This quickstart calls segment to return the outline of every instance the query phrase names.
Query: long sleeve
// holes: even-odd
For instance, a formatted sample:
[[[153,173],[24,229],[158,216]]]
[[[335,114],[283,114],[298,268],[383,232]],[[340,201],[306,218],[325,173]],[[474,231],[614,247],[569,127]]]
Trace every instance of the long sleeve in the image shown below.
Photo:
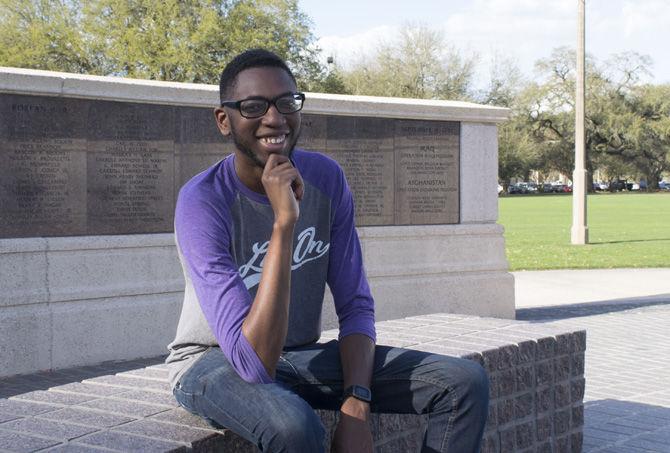
[[[183,266],[191,282],[204,316],[220,347],[241,378],[249,382],[264,383],[273,382],[256,353],[240,330],[252,304],[251,296],[240,276],[231,252],[231,233],[232,225],[228,214],[225,209],[225,200],[215,192],[193,191],[186,190],[181,191],[177,204],[175,215],[175,232]]]

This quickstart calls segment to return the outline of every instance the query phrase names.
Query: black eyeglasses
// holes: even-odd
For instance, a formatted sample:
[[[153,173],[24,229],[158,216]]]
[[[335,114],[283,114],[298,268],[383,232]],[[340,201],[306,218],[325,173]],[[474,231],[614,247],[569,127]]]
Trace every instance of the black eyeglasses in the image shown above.
[[[274,105],[279,113],[284,114],[290,114],[295,113],[301,110],[303,106],[305,98],[304,93],[298,92],[294,93],[283,94],[273,99],[268,99],[261,97],[254,97],[236,101],[223,101],[220,105],[232,108],[236,108],[243,117],[251,119],[261,117],[266,114],[269,109],[270,105]]]

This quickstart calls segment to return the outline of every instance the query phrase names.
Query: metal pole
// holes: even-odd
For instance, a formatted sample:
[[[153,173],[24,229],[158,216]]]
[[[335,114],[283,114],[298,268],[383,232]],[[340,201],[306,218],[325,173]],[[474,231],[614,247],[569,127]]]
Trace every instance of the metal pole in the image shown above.
[[[575,111],[575,168],[573,172],[573,220],[571,232],[571,243],[577,245],[582,245],[588,243],[587,210],[586,198],[587,192],[587,172],[585,166],[585,0],[577,0],[578,6],[578,34],[576,88]]]

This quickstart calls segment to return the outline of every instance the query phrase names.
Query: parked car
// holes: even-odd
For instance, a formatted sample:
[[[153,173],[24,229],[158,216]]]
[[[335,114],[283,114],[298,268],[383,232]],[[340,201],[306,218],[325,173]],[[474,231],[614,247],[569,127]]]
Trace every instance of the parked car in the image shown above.
[[[503,186],[499,183],[498,182],[498,186],[497,191],[498,195],[501,195],[504,190]]]
[[[544,182],[541,187],[542,192],[547,193],[552,193],[554,192],[554,188],[552,183]]]
[[[594,182],[593,185],[593,190],[598,191],[605,191],[609,189],[609,185],[605,182],[601,182]]]
[[[613,191],[618,191],[627,190],[626,181],[624,180],[614,180],[610,185],[610,189]]]
[[[553,183],[552,185],[554,194],[555,193],[562,193],[571,192],[572,190],[571,186],[565,185],[567,184],[557,183]]]
[[[670,182],[666,181],[660,181],[659,184],[659,189],[662,190],[670,191]]]
[[[518,182],[508,187],[508,194],[520,194],[537,193],[538,189],[536,184],[531,182]]]
[[[527,184],[522,182],[521,182],[510,185],[508,188],[508,193],[511,194],[524,194],[528,193]]]

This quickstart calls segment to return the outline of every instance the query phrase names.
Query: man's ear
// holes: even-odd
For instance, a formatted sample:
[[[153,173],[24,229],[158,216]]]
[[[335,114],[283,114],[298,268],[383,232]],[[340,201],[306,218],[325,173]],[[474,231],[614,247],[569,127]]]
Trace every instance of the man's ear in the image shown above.
[[[215,120],[218,127],[222,135],[226,136],[230,135],[231,131],[229,122],[229,118],[223,107],[217,107],[214,111]]]

